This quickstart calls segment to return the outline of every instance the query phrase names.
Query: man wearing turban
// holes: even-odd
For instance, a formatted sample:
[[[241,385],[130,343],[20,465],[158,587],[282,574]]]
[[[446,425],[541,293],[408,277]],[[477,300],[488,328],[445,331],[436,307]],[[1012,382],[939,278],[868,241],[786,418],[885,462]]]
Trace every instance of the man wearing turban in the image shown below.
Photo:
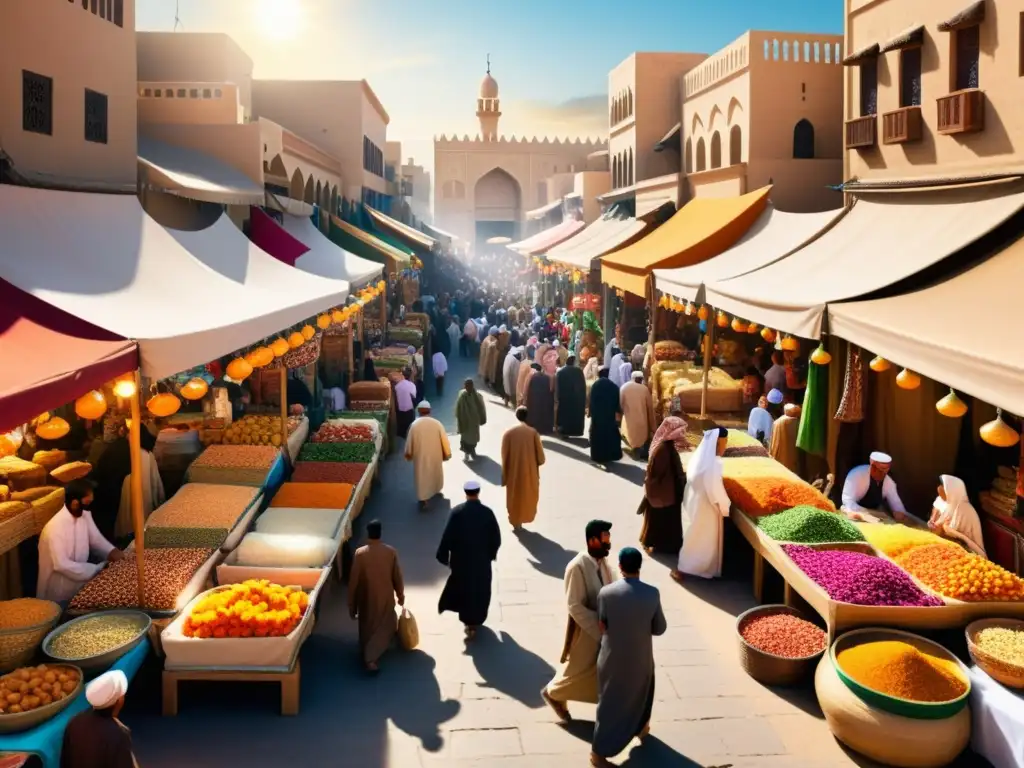
[[[134,768],[136,764],[133,754],[130,731],[117,719],[123,706],[128,686],[127,676],[121,670],[111,670],[98,677],[86,686],[86,698],[91,708],[80,713],[71,720],[65,730],[61,755],[61,768]]]

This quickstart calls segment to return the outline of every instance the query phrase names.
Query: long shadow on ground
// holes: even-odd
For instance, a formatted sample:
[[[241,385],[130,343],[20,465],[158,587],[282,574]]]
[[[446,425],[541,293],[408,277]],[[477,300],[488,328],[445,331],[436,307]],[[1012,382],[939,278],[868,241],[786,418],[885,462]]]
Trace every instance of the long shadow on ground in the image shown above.
[[[539,656],[518,644],[509,633],[496,633],[486,626],[479,629],[475,641],[467,642],[465,653],[471,657],[477,670],[485,682],[485,686],[517,700],[528,706],[536,708],[544,706],[539,691],[554,675],[555,669]]]
[[[565,568],[568,563],[577,553],[572,551],[534,531],[523,529],[516,534],[519,541],[528,552],[531,558],[529,562],[531,566],[544,575],[560,579],[564,577]]]

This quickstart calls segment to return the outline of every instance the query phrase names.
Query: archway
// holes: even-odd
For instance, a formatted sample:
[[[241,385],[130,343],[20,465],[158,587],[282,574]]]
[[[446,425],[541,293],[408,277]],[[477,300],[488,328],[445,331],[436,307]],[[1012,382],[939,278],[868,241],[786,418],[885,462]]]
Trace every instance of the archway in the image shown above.
[[[314,180],[311,175],[306,181],[304,193],[302,198],[306,203],[313,204],[315,203],[315,196]]]
[[[794,126],[793,151],[793,159],[813,159],[815,156],[815,138],[813,125],[808,119],[802,119]]]
[[[696,171],[699,172],[706,170],[706,154],[704,138],[700,138],[697,143],[696,150]]]
[[[282,179],[288,179],[289,175],[282,159],[280,155],[276,155],[269,164],[264,162],[265,173],[272,176]]]
[[[478,246],[491,237],[517,237],[522,207],[522,192],[519,184],[514,177],[502,168],[495,168],[479,178],[474,187],[475,229]]]
[[[300,169],[296,168],[291,178],[289,193],[289,198],[297,200],[304,200],[305,181]]]
[[[738,125],[733,125],[730,130],[729,147],[729,165],[739,165],[742,161],[742,128]]]
[[[722,161],[722,157],[721,138],[720,134],[717,130],[712,134],[710,154],[711,152],[710,167],[714,169],[721,167]]]
[[[684,173],[693,173],[693,150],[692,139],[688,137],[685,143],[685,156]]]

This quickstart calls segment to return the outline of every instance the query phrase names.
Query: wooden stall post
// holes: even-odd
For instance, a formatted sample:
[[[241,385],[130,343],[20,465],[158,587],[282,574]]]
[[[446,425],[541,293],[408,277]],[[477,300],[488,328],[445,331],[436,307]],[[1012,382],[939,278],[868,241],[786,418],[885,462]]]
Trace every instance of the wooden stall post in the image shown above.
[[[288,415],[287,392],[287,374],[288,370],[282,358],[280,373],[280,402],[281,430],[282,449],[287,456],[288,430]]]
[[[712,349],[714,342],[714,334],[715,324],[714,320],[709,311],[709,317],[707,321],[707,328],[704,341],[703,372],[700,419],[707,420],[707,407],[708,383]]]
[[[387,293],[388,289],[387,286],[380,296],[381,305],[380,308],[380,316],[382,332],[386,332],[387,322]]]
[[[135,551],[137,575],[138,604],[141,609],[145,607],[144,527],[141,440],[141,378],[139,370],[135,370],[133,380],[136,392],[130,399],[130,412],[131,418],[129,432],[130,458],[131,471],[129,484],[131,513],[135,540]]]
[[[348,350],[347,353],[349,373],[348,380],[350,385],[353,382],[356,370],[362,371],[362,359],[358,368],[354,359],[354,339],[352,331],[352,326],[351,319],[346,321],[347,327],[346,333]],[[363,349],[363,355],[367,352]]]

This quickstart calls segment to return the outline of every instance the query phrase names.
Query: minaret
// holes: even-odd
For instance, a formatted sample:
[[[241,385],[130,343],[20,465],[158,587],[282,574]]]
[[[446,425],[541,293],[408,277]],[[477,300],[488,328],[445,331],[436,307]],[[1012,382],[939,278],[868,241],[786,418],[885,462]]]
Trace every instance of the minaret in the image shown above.
[[[481,137],[486,141],[495,141],[498,137],[498,121],[501,115],[498,84],[490,73],[490,62],[488,53],[487,60],[487,72],[479,88],[477,116],[480,123]]]

